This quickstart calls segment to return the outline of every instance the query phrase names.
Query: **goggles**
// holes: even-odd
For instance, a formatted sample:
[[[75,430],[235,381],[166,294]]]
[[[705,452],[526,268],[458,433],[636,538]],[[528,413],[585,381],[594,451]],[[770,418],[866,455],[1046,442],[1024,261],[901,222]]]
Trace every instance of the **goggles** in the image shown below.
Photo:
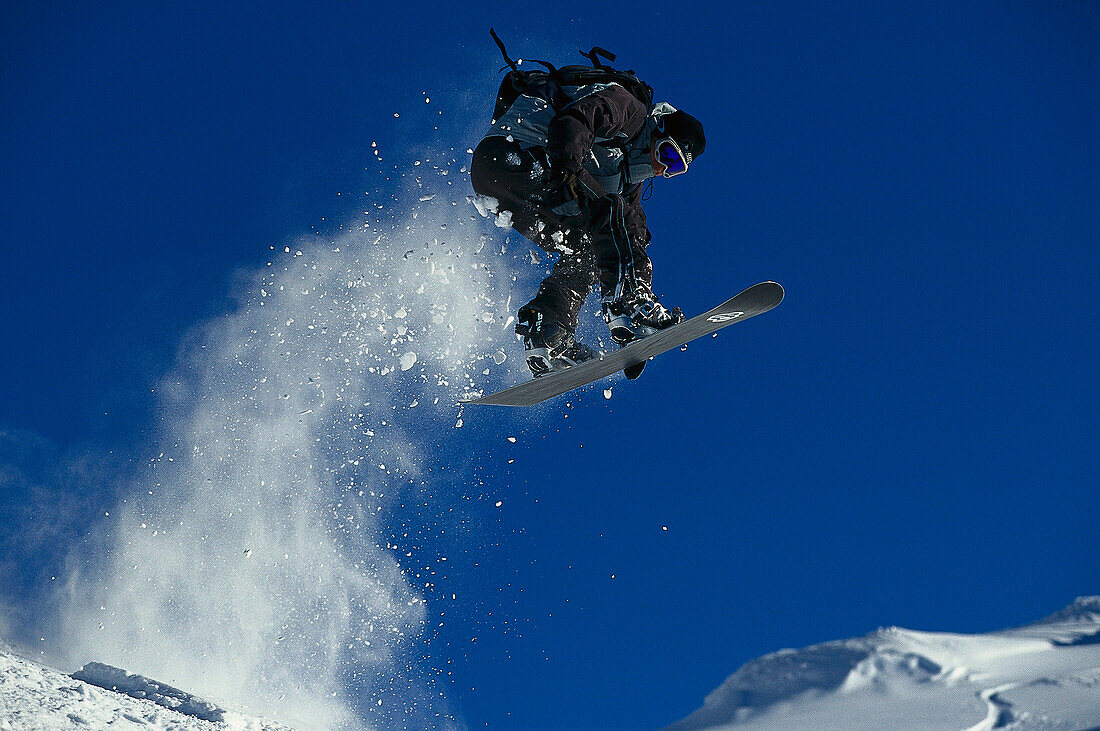
[[[681,174],[687,171],[690,160],[690,155],[683,152],[677,142],[671,137],[666,137],[658,140],[654,147],[654,156],[658,164],[664,168],[662,175],[667,178]]]

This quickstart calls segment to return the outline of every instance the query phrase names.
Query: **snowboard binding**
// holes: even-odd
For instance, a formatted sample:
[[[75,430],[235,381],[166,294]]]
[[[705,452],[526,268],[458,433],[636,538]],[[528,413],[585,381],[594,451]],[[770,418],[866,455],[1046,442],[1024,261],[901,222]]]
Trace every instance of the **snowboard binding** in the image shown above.
[[[679,307],[670,310],[660,303],[657,297],[645,286],[638,286],[634,291],[617,298],[606,298],[601,302],[604,321],[608,326],[612,340],[618,345],[623,346],[637,339],[646,337],[684,321],[684,316]]]
[[[541,312],[531,310],[520,313],[520,320],[515,327],[515,333],[523,339],[526,362],[534,377],[538,378],[549,373],[562,370],[588,360],[599,357],[599,352],[575,339],[575,335],[561,324],[545,318]]]

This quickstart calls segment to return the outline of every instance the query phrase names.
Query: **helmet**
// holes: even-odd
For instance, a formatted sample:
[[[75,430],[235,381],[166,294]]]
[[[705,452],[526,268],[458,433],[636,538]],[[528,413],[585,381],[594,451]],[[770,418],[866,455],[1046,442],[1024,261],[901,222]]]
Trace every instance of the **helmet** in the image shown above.
[[[702,124],[696,119],[685,112],[678,110],[661,116],[660,121],[663,127],[662,134],[673,137],[686,157],[688,163],[703,153],[706,142]]]

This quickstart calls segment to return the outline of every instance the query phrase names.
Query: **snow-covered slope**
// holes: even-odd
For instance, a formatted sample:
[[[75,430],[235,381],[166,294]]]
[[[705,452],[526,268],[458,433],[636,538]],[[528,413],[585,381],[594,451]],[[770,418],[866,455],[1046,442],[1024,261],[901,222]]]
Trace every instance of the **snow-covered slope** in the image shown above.
[[[129,729],[179,731],[213,731],[219,729],[231,729],[235,731],[290,731],[287,727],[223,710],[179,690],[106,666],[93,663],[78,673],[95,683],[116,687],[114,691],[81,680],[0,649],[0,731],[58,731],[64,729]]]
[[[751,729],[1040,729],[1100,729],[1100,596],[1080,598],[1066,609],[1028,626],[991,633],[971,635],[912,631],[899,628],[885,628],[861,638],[831,642],[798,650],[783,650],[748,662],[705,698],[704,706],[668,728],[676,730],[724,728]]]

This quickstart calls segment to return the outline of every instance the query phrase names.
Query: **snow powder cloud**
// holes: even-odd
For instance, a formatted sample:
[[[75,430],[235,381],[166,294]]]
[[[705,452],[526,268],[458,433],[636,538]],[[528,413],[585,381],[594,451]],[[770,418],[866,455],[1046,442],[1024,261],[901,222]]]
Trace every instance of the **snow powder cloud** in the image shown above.
[[[239,310],[198,327],[181,347],[181,362],[162,386],[163,448],[107,518],[103,561],[76,554],[63,593],[64,656],[74,665],[96,659],[300,726],[389,725],[399,719],[433,719],[441,710],[421,707],[429,693],[399,686],[394,667],[425,625],[426,600],[399,563],[391,510],[418,483],[430,458],[423,451],[432,430],[452,429],[456,422],[455,398],[493,367],[499,376],[522,366],[522,359],[501,359],[503,348],[512,348],[509,259],[469,206],[457,158],[417,167],[408,188],[388,206],[372,203],[365,217],[336,237],[304,239],[277,252],[268,268],[242,275]]]

